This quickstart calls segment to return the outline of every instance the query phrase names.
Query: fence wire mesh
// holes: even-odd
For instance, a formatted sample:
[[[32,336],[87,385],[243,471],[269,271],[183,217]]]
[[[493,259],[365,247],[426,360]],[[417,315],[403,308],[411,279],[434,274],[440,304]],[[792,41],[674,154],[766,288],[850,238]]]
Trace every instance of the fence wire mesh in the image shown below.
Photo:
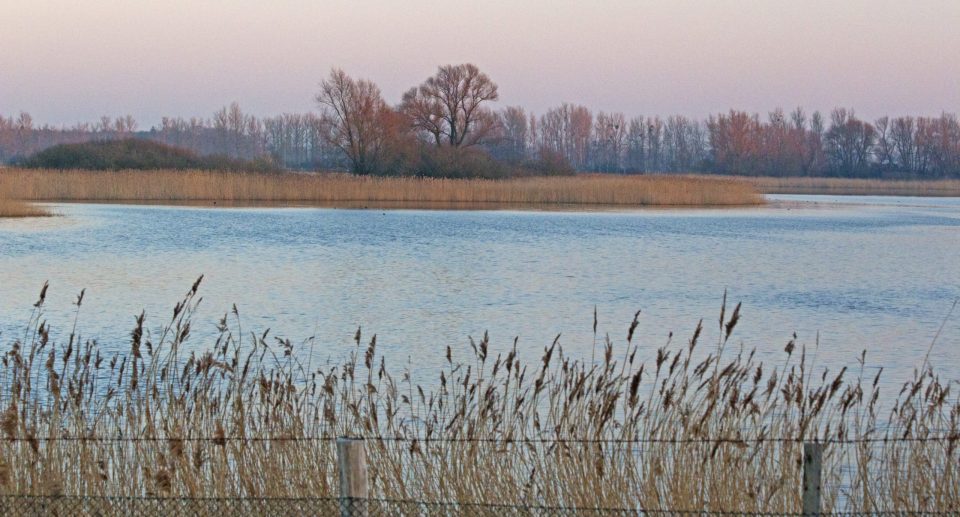
[[[149,516],[212,516],[224,517],[236,515],[274,516],[340,515],[338,499],[332,498],[180,498],[158,497],[100,497],[78,496],[2,496],[0,500],[0,515],[13,516],[81,516],[86,517],[124,515]]]
[[[808,514],[797,512],[747,512],[699,509],[593,508],[420,501],[414,500],[357,499],[353,500],[325,497],[311,498],[205,498],[75,496],[0,496],[0,516],[71,516],[92,517],[120,515],[151,516],[164,516],[168,515],[206,517],[247,516],[273,516],[408,517],[451,517],[468,516],[491,517],[654,516],[674,515],[685,516],[800,517]],[[959,515],[960,508],[949,511],[910,511],[906,510],[863,512],[837,512],[819,514],[825,516],[884,516]]]

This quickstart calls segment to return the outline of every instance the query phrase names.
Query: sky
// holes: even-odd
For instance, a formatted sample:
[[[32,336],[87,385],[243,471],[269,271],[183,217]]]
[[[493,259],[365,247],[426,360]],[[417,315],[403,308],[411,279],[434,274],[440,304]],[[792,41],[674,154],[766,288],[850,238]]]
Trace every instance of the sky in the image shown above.
[[[433,74],[438,65],[474,62],[499,85],[500,106],[519,105],[538,113],[563,102],[581,103],[596,111],[621,111],[629,116],[659,114],[699,117],[733,108],[764,114],[777,107],[829,110],[836,106],[852,107],[868,120],[886,114],[936,115],[942,112],[960,112],[960,0],[887,0],[673,0],[657,2],[634,0],[488,0],[471,2],[407,0],[0,0],[0,115],[29,111],[36,122],[57,125],[96,120],[102,115],[134,115],[142,129],[158,123],[162,116],[209,116],[218,108],[236,100],[245,111],[261,116],[316,110],[313,96],[332,66],[379,84],[388,102],[398,103],[404,91]]]

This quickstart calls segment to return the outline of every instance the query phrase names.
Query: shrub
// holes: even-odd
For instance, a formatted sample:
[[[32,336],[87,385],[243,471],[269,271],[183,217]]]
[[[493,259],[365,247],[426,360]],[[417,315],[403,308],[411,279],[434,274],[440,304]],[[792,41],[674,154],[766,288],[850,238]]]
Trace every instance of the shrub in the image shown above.
[[[529,161],[524,164],[524,168],[530,175],[549,176],[565,176],[574,175],[575,171],[573,167],[565,157],[559,152],[545,148],[541,148],[536,159]]]
[[[475,178],[496,179],[505,178],[511,176],[510,168],[494,159],[487,153],[479,149],[461,148],[442,146],[436,147],[426,146],[421,149],[418,166],[414,168],[417,175],[427,177],[450,178]]]
[[[49,169],[123,170],[131,169],[140,170],[174,169],[179,170],[194,169],[231,171],[272,171],[278,168],[266,159],[251,161],[239,160],[222,155],[200,156],[191,151],[148,140],[136,139],[121,140],[58,145],[39,152],[27,159],[23,165],[28,168]]]

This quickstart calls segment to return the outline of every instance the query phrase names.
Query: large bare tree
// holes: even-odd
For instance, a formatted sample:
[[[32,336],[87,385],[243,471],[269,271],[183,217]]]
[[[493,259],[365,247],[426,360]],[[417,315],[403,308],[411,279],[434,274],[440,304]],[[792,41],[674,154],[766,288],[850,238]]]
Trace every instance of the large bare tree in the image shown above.
[[[465,147],[480,143],[495,131],[498,121],[494,113],[484,107],[485,102],[498,100],[497,85],[473,64],[441,66],[436,74],[417,87],[413,88],[403,95],[401,110],[411,121],[415,129],[428,135],[438,145],[448,144],[453,147]]]
[[[327,126],[326,137],[328,142],[343,151],[350,162],[352,171],[356,173],[373,173],[379,170],[384,152],[390,144],[390,131],[395,127],[393,111],[383,100],[380,89],[373,83],[363,79],[355,80],[339,69],[332,69],[328,78],[321,83],[321,89],[316,98],[323,110],[322,119]]]

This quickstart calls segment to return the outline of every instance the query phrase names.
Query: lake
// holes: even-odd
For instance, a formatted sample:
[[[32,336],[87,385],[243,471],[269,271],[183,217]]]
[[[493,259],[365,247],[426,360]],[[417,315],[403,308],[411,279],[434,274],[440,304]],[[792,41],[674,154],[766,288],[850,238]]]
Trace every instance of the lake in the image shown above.
[[[771,206],[745,209],[596,212],[363,210],[308,208],[224,208],[73,204],[51,205],[62,217],[37,220],[0,220],[0,341],[3,351],[22,335],[42,284],[50,281],[45,314],[58,340],[68,335],[73,324],[75,295],[87,288],[77,327],[83,338],[95,338],[105,347],[126,352],[135,316],[145,309],[153,333],[168,320],[173,306],[201,273],[206,276],[189,346],[201,349],[212,343],[218,319],[236,303],[244,333],[270,331],[270,335],[293,340],[298,354],[317,364],[340,359],[352,350],[355,330],[362,326],[365,342],[374,332],[392,370],[409,367],[416,377],[429,383],[449,344],[461,360],[469,355],[468,335],[478,339],[489,330],[492,353],[509,350],[516,336],[521,357],[534,361],[559,333],[565,355],[590,361],[594,344],[593,311],[597,306],[600,338],[607,332],[620,351],[634,313],[642,309],[638,330],[642,356],[650,359],[673,331],[675,343],[685,343],[703,317],[706,343],[717,343],[719,309],[725,289],[730,305],[743,302],[742,318],[732,338],[733,346],[756,347],[764,361],[782,364],[784,345],[795,331],[819,367],[855,366],[861,350],[867,349],[868,376],[882,365],[887,388],[896,388],[918,366],[960,292],[960,198],[770,196]],[[945,325],[930,359],[944,377],[960,380],[960,314],[954,313]]]

